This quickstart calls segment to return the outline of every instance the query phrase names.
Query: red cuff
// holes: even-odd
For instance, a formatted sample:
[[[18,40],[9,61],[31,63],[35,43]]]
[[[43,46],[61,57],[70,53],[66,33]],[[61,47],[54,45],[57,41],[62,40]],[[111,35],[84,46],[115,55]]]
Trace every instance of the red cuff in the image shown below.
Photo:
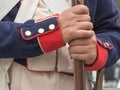
[[[86,69],[94,71],[92,70],[98,70],[102,68],[103,68],[106,63],[108,55],[107,49],[102,46],[98,43],[97,44],[97,49],[98,53],[97,58],[93,64],[89,66],[86,65],[86,67],[85,65]]]
[[[39,44],[41,47],[44,53],[47,53],[57,49],[64,46],[65,45],[62,35],[60,28],[58,26],[57,30],[54,30],[50,32],[45,34],[45,35],[38,37]]]

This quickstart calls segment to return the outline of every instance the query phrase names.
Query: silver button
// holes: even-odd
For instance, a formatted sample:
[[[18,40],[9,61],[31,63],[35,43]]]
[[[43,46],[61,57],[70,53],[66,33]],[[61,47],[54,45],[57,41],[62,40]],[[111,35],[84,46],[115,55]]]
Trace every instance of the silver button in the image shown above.
[[[55,25],[54,24],[50,24],[49,27],[50,31],[51,30],[55,29]]]
[[[27,30],[25,33],[26,36],[30,36],[32,34],[31,31]]]
[[[41,29],[38,29],[38,33],[44,33],[45,30],[43,28],[39,28]]]
[[[104,46],[108,47],[109,46],[110,46],[108,42],[104,42]]]

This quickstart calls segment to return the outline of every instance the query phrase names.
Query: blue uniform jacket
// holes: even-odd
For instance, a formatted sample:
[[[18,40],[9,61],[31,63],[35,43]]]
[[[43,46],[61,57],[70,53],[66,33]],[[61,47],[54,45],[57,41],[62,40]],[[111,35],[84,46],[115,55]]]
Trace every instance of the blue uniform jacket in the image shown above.
[[[88,6],[90,10],[90,14],[92,19],[91,20],[94,25],[94,30],[96,34],[98,39],[101,40],[101,44],[103,44],[103,46],[106,42],[110,44],[107,47],[108,53],[108,57],[107,62],[105,66],[106,67],[113,65],[119,58],[120,56],[120,27],[116,22],[116,20],[118,17],[119,16],[118,11],[115,5],[114,0],[85,0],[85,5],[87,5]],[[15,58],[19,58],[19,60],[17,62],[24,64],[25,60],[25,58],[40,55],[44,53],[42,51],[38,44],[38,41],[35,39],[29,40],[27,41],[22,39],[19,30],[20,28],[25,26],[27,24],[25,23],[15,23],[13,22],[15,18],[17,13],[20,6],[20,3],[18,3],[0,22],[0,58],[11,58],[9,57]]]

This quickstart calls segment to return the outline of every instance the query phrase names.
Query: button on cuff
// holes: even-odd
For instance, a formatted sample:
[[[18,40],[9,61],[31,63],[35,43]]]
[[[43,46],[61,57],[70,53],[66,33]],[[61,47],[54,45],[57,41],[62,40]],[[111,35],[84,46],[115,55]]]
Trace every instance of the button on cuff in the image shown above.
[[[45,34],[53,31],[54,30],[60,29],[59,28],[59,24],[57,20],[58,16],[56,15],[54,15],[50,17],[42,20],[41,18],[41,20],[37,20],[37,22],[34,21],[36,20],[29,20],[23,24],[22,28],[20,29],[20,33],[23,39],[26,40],[30,40],[39,36],[41,36]]]
[[[97,40],[99,44],[105,48],[110,49],[112,49],[114,46],[108,41],[104,41],[106,40],[102,41],[99,39]]]

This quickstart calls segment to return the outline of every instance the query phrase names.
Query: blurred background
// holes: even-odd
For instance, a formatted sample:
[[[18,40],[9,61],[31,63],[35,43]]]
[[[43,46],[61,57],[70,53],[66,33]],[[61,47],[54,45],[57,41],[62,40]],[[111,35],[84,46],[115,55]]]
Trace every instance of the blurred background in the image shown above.
[[[120,10],[120,0],[113,0],[116,2],[119,12]],[[119,24],[120,22],[120,17],[118,20]]]

